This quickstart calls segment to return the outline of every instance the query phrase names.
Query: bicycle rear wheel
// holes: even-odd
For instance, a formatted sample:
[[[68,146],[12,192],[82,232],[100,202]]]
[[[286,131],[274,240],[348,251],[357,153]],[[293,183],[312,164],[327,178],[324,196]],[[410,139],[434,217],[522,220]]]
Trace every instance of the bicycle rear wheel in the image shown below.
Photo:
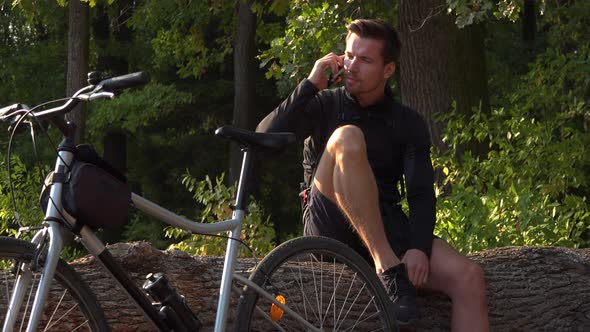
[[[60,259],[54,277],[38,330],[43,331],[109,331],[106,320],[94,294],[73,269]],[[4,323],[9,302],[16,279],[15,267],[23,263],[30,263],[34,256],[35,246],[29,242],[7,237],[0,237],[0,323]],[[27,325],[35,293],[41,274],[34,271],[31,284],[27,292],[22,306],[18,312],[18,319],[14,330],[24,330]]]
[[[249,279],[277,298],[282,297],[287,305],[315,327],[328,331],[396,331],[397,327],[392,309],[391,303],[373,268],[349,247],[333,239],[313,236],[297,238],[286,242],[276,248],[263,259]],[[246,287],[240,298],[237,315],[234,325],[235,331],[307,331],[308,329],[301,323],[272,305],[271,301],[258,295],[255,291]]]

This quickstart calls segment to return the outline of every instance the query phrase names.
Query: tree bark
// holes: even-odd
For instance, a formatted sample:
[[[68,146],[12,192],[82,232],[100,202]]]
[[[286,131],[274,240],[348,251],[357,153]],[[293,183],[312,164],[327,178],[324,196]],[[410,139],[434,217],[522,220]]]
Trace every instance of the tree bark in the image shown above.
[[[233,125],[240,128],[253,129],[254,125],[255,109],[254,105],[256,96],[255,81],[256,64],[255,62],[256,50],[255,46],[256,18],[251,9],[251,1],[247,0],[240,0],[238,4],[238,22],[235,40],[234,55],[234,66],[235,88],[233,119]],[[230,159],[228,183],[232,186],[239,178],[241,167],[242,155],[237,144],[232,143],[230,150]]]
[[[66,95],[70,96],[75,92],[86,85],[88,69],[89,53],[89,3],[78,0],[71,0],[69,3],[68,54]],[[73,111],[66,115],[67,120],[76,124],[77,128],[75,139],[76,143],[82,142],[85,133],[86,119],[86,108],[84,103],[80,103]]]
[[[506,247],[470,255],[471,259],[479,263],[486,273],[488,301],[491,331],[588,331],[590,327],[590,249],[571,249],[555,247]],[[204,324],[204,331],[211,331],[214,323],[218,292],[223,262],[223,257],[190,256],[176,250],[162,252],[143,242],[128,244],[119,244],[109,247],[127,272],[141,284],[148,273],[164,271],[174,287],[185,297],[190,306]],[[74,265],[95,292],[105,312],[113,331],[149,331],[154,330],[145,320],[141,314],[127,299],[119,287],[101,270],[93,258],[86,257],[75,261]],[[418,301],[421,307],[422,318],[415,326],[404,328],[404,330],[431,331],[450,331],[451,302],[445,295],[420,291]],[[239,260],[238,271],[246,271],[254,265],[251,259]],[[233,296],[231,306],[234,311],[237,297]]]
[[[453,101],[456,101],[456,110],[469,115],[473,107],[481,106],[484,111],[489,110],[489,103],[485,57],[483,40],[484,31],[482,26],[473,25],[460,30],[455,24],[452,17],[446,14],[447,6],[445,0],[401,0],[399,7],[399,31],[402,44],[399,69],[400,73],[400,87],[402,102],[422,114],[428,124],[433,145],[440,150],[445,148],[442,138],[443,124],[435,122],[437,114],[450,112],[453,108]]]

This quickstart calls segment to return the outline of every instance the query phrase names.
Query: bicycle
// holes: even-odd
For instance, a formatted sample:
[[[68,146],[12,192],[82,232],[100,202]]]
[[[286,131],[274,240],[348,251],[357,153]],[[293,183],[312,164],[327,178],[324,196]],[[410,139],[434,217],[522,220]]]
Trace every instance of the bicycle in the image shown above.
[[[347,246],[332,239],[317,237],[300,237],[279,245],[258,263],[248,279],[236,272],[235,268],[248,195],[246,186],[255,153],[280,150],[295,140],[293,133],[256,133],[228,126],[216,129],[215,134],[238,142],[243,150],[242,166],[231,219],[205,224],[186,219],[130,191],[125,203],[170,225],[192,233],[209,234],[229,232],[220,289],[214,331],[221,332],[230,327],[229,310],[231,291],[239,292],[240,297],[232,329],[237,331],[304,330],[308,331],[397,330],[389,298],[373,270],[359,255]],[[0,237],[0,298],[10,302],[0,304],[0,321],[4,321],[3,332],[25,327],[28,332],[40,329],[109,331],[108,322],[92,290],[70,266],[60,258],[71,234],[98,260],[157,329],[163,331],[198,331],[203,325],[183,297],[170,285],[162,273],[150,274],[142,288],[134,283],[95,234],[93,228],[105,225],[88,226],[90,220],[73,216],[65,207],[68,203],[67,190],[77,163],[81,163],[79,149],[73,142],[75,126],[62,118],[80,102],[113,97],[120,90],[145,83],[147,77],[141,72],[105,79],[95,74],[89,74],[89,85],[79,90],[61,106],[39,111],[17,104],[0,109],[0,120],[9,121],[15,129],[27,120],[31,126],[44,119],[51,121],[64,135],[58,149],[44,219],[41,227],[20,227],[19,233],[33,233],[31,242],[16,238]],[[66,297],[77,304],[72,308],[59,308]],[[105,171],[104,160],[96,159],[90,163]]]

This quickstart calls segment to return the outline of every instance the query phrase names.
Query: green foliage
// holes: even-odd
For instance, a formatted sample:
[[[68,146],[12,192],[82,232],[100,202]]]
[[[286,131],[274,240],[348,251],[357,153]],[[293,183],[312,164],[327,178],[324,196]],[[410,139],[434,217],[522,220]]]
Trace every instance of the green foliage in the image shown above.
[[[88,126],[91,135],[103,134],[104,130],[113,127],[121,128],[131,133],[136,133],[138,129],[149,125],[159,119],[165,118],[176,112],[182,111],[187,105],[193,101],[192,95],[188,93],[180,91],[172,85],[165,85],[152,82],[141,89],[133,90],[118,96],[115,100],[95,102],[92,105],[92,111],[88,120]]]
[[[542,21],[544,27],[539,36],[540,42],[533,50],[533,58],[517,51],[523,46],[515,43],[502,46],[510,49],[503,53],[492,45],[493,68],[491,78],[495,109],[488,115],[476,110],[472,115],[449,114],[444,139],[450,150],[434,159],[435,164],[447,175],[444,185],[439,189],[437,233],[465,252],[469,252],[506,245],[555,245],[573,247],[586,247],[590,245],[590,173],[590,134],[590,106],[587,102],[590,96],[590,19],[586,14],[590,8],[588,1],[577,1],[561,7],[548,6]],[[491,150],[483,157],[462,151],[473,142],[486,142]],[[519,41],[519,31],[514,30],[511,35]],[[509,52],[517,54],[513,59],[504,56]]]
[[[11,177],[16,203],[16,211],[18,212],[21,222],[26,226],[40,225],[43,218],[43,213],[39,204],[39,195],[41,187],[40,183],[42,178],[48,172],[47,168],[40,172],[38,167],[31,167],[24,164],[18,156],[13,155],[11,159]],[[7,170],[4,161],[0,165],[1,169],[0,174],[0,235],[15,235],[18,228],[17,221],[14,216],[15,211],[10,193],[10,189]]]
[[[590,10],[590,3],[586,1],[581,1],[548,13],[546,21],[547,31],[547,48],[537,56],[536,60],[531,64],[529,72],[523,78],[523,82],[517,87],[517,93],[510,96],[513,101],[523,104],[527,110],[536,115],[554,112],[582,112],[579,108],[586,110],[585,102],[590,96],[590,19],[586,13]]]
[[[590,166],[590,154],[587,147],[590,142],[587,130],[579,130],[573,126],[576,116],[565,113],[539,121],[528,117],[521,107],[509,111],[500,109],[487,116],[479,111],[469,117],[454,113],[447,119],[448,125],[444,139],[450,148],[446,153],[436,158],[434,163],[446,173],[445,186],[451,187],[451,192],[439,197],[437,232],[463,251],[469,252],[506,245],[553,245],[575,247],[584,245],[582,234],[590,229],[590,209],[585,197],[579,194],[589,182],[587,171]],[[479,158],[466,151],[461,157],[458,163],[456,156],[460,147],[472,141],[489,141],[492,149],[485,158]]]
[[[54,3],[47,3],[43,2],[38,5],[40,12],[33,16],[21,7],[11,9],[10,7],[0,5],[0,106],[12,103],[19,102],[31,105],[63,95],[65,88],[65,64],[67,45],[67,17],[64,11]]]
[[[311,70],[315,61],[331,51],[341,55],[344,50],[345,39],[347,32],[345,24],[355,19],[369,17],[381,18],[390,22],[394,22],[395,7],[392,3],[390,11],[384,11],[380,1],[365,1],[361,4],[344,0],[337,1],[294,1],[287,17],[287,26],[282,35],[272,40],[268,49],[260,53],[261,67],[267,67],[266,77],[278,80],[279,92],[283,95],[290,93],[297,82],[306,77]]]
[[[134,213],[130,215],[130,221],[126,226],[123,236],[126,241],[148,241],[157,248],[164,249],[171,244],[172,241],[164,236],[164,232],[165,224],[155,219],[147,217],[140,213]]]
[[[189,173],[183,177],[183,183],[194,196],[195,200],[203,207],[200,213],[200,221],[206,223],[230,219],[232,215],[231,205],[236,190],[234,186],[228,188],[223,182],[223,174],[215,179],[215,185],[208,176],[203,180],[194,179]],[[275,236],[270,217],[263,218],[264,211],[252,197],[247,207],[248,212],[243,225],[241,240],[247,244],[258,257],[264,255],[274,248],[274,241]],[[186,232],[173,228],[166,228],[166,236],[177,239],[184,239],[170,248],[176,248],[189,253],[199,255],[224,255],[227,239],[218,237],[198,235],[187,236]],[[244,246],[240,250],[240,256],[247,256],[251,253]]]
[[[496,1],[474,0],[447,0],[447,11],[456,15],[456,23],[458,27],[462,28],[469,25],[482,22],[494,17],[498,19],[507,19],[513,23],[519,19],[524,7],[524,1],[518,0],[504,0]],[[536,5],[539,11],[543,14],[546,4],[546,0],[539,0]]]
[[[199,1],[171,1],[147,0],[137,9],[130,22],[131,26],[141,34],[146,34],[150,40],[154,52],[153,63],[157,68],[170,67],[177,67],[177,73],[181,78],[192,77],[198,78],[213,68],[223,64],[231,53],[233,49],[232,39],[234,14],[234,2],[217,0]]]

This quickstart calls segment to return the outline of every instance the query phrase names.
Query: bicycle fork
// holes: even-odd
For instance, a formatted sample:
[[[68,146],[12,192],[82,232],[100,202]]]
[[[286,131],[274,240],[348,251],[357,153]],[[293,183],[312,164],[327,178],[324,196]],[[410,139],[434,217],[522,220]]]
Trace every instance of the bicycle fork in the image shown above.
[[[42,313],[54,276],[63,246],[63,239],[61,234],[60,225],[56,222],[49,222],[48,227],[38,232],[31,241],[41,250],[49,237],[49,247],[42,268],[43,272],[36,290],[29,320],[26,331],[33,332],[37,330],[39,321],[42,317]],[[38,259],[42,252],[36,252],[36,259],[29,263],[21,263],[16,267],[18,276],[12,293],[3,328],[4,332],[12,331],[13,330],[26,294],[29,287],[33,287],[33,270],[37,269]]]
[[[29,264],[21,263],[17,268],[18,275],[8,309],[3,328],[3,332],[8,332],[13,330],[26,294],[29,287],[33,287],[32,283],[33,271],[39,269],[40,256],[43,255],[42,271],[35,295],[26,332],[36,332],[44,307],[64,244],[61,226],[59,222],[61,216],[68,218],[68,214],[59,213],[62,208],[62,189],[63,183],[53,183],[50,192],[50,198],[45,217],[44,228],[35,234],[31,242],[36,245],[35,259]],[[73,161],[73,153],[65,148],[58,152],[59,156],[54,169],[56,174],[67,174],[67,165]],[[50,243],[46,255],[43,251],[46,243]],[[68,144],[70,140],[66,139],[61,144]],[[71,222],[71,220],[63,220],[63,222]]]

